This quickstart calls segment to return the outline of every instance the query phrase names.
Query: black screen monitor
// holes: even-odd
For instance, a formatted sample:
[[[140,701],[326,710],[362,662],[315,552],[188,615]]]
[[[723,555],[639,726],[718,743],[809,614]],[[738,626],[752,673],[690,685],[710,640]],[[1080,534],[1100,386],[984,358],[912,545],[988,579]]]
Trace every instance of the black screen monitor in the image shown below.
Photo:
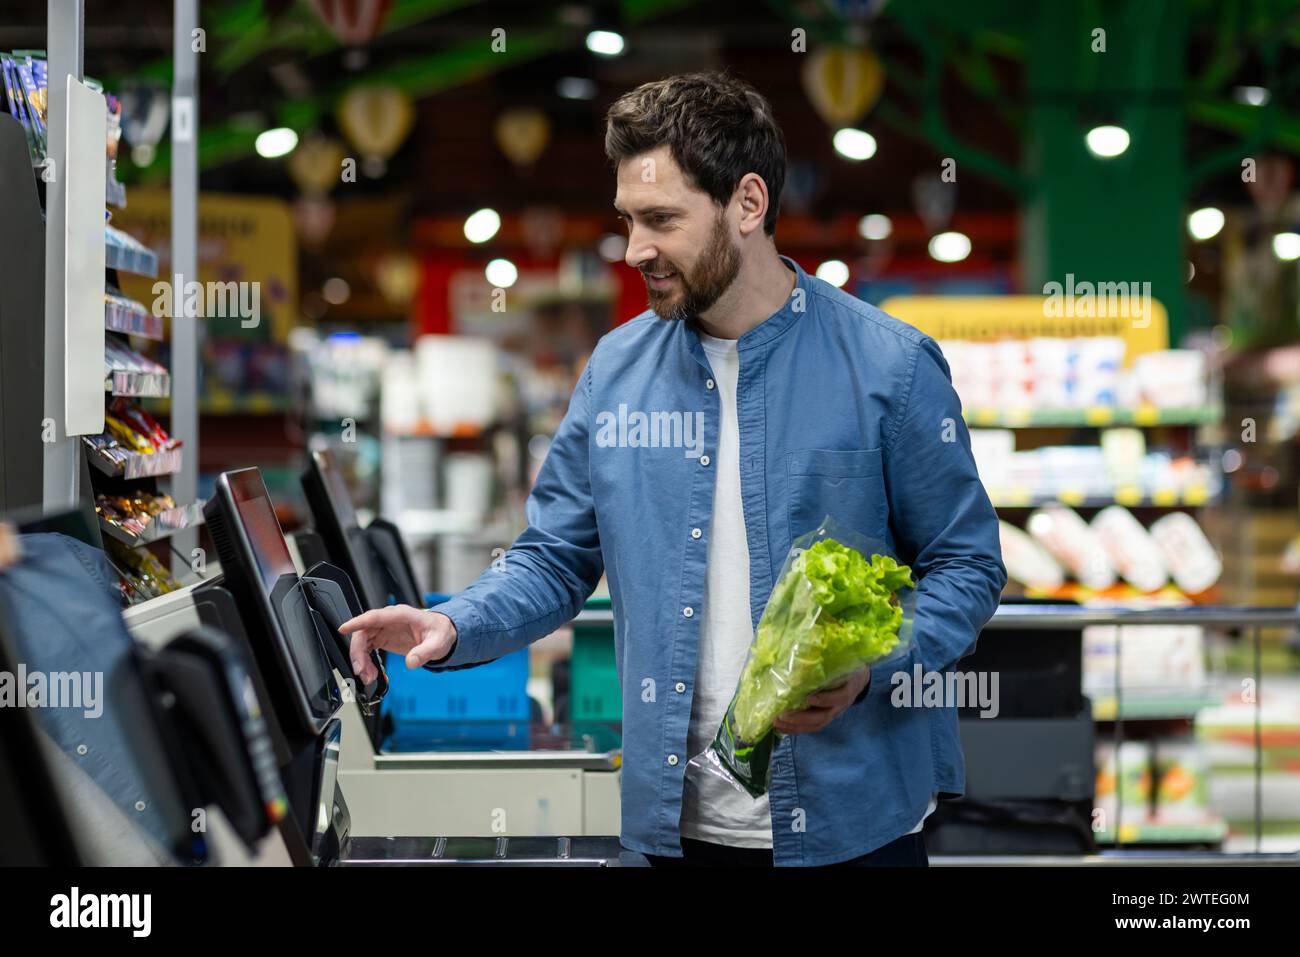
[[[295,723],[310,735],[318,735],[341,705],[341,695],[333,678],[332,666],[313,626],[299,578],[259,469],[251,468],[222,473],[217,480],[214,494],[205,507],[205,516],[218,551],[225,583],[244,611],[251,644],[283,724]]]
[[[315,450],[301,480],[316,530],[324,541],[332,563],[342,568],[356,585],[360,597],[368,609],[382,608],[388,604],[391,594],[398,602],[423,607],[422,596],[415,582],[408,555],[394,527],[382,522],[373,523],[370,529],[361,529],[345,480],[334,456],[328,450]]]

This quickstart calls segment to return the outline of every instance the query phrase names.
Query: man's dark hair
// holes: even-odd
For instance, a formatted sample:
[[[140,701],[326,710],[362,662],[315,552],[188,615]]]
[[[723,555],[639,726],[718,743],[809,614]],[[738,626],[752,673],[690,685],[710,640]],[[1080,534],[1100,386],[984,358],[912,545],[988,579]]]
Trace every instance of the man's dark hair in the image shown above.
[[[770,236],[775,231],[786,168],[785,140],[768,101],[749,85],[722,72],[706,72],[674,76],[641,85],[620,97],[608,111],[605,144],[606,156],[615,164],[664,145],[695,185],[724,207],[729,201],[741,177],[752,172],[762,177],[769,192],[769,206],[764,221],[764,232]]]

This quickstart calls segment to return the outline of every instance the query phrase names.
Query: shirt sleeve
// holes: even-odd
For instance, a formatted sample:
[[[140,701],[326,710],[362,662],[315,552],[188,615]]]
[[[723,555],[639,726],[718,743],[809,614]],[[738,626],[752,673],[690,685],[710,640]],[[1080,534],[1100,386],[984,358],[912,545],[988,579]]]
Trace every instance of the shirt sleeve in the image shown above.
[[[431,670],[450,670],[490,661],[523,647],[572,620],[594,590],[604,569],[591,490],[589,445],[592,356],[583,371],[526,503],[527,527],[509,549],[460,594],[433,609],[450,617],[457,630],[457,641],[448,657],[425,665]]]
[[[910,671],[918,661],[926,673],[946,670],[974,650],[978,635],[996,610],[1008,577],[1001,556],[997,516],[978,475],[958,397],[951,384],[949,368],[936,342],[927,336],[913,352],[907,394],[884,445],[885,480],[899,562],[910,564],[918,581],[912,648],[902,659],[874,665],[867,693],[870,698],[890,692],[894,672]]]

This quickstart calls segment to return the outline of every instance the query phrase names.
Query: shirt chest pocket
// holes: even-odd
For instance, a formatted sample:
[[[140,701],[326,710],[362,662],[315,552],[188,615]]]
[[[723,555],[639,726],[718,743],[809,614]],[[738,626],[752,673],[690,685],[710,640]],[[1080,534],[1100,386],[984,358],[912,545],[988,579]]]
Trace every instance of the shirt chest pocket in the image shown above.
[[[881,449],[849,450],[804,449],[787,452],[788,515],[791,539],[812,531],[829,515],[842,525],[881,542],[886,540],[889,511],[883,476]]]

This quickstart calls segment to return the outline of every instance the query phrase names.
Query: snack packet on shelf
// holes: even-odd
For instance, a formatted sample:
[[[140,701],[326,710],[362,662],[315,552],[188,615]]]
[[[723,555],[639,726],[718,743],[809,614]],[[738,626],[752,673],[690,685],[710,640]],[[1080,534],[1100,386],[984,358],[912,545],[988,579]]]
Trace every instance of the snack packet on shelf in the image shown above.
[[[1142,592],[1156,592],[1167,583],[1168,577],[1163,554],[1153,538],[1129,510],[1119,505],[1111,505],[1101,510],[1092,520],[1091,525],[1113,566],[1124,580]]]
[[[1116,583],[1116,572],[1104,547],[1097,535],[1073,508],[1055,503],[1051,503],[1031,513],[1027,525],[1029,533],[1083,585],[1094,590],[1105,590]]]

